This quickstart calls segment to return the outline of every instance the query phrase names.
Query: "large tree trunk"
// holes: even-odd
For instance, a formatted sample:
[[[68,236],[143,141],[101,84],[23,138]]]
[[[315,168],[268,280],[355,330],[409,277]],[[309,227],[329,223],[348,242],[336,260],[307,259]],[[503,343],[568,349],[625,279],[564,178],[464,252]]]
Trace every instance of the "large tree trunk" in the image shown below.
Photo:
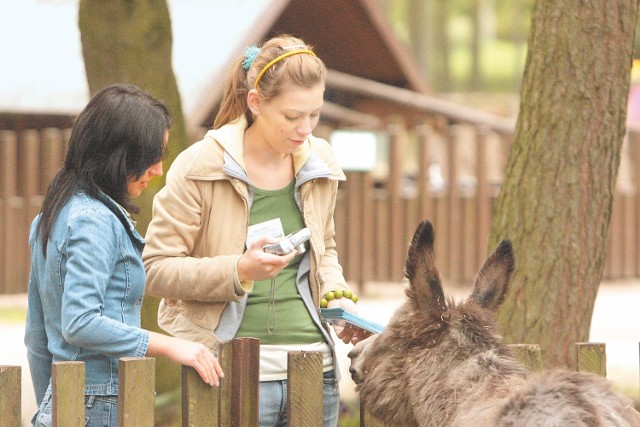
[[[180,97],[172,67],[172,37],[170,16],[166,0],[131,1],[127,0],[80,0],[79,23],[86,74],[91,94],[112,83],[130,83],[136,85],[158,99],[166,103],[174,117],[169,140],[169,152],[164,164],[165,170],[179,152],[188,145]],[[157,177],[134,203],[142,209],[136,217],[138,231],[144,236],[151,217],[151,207],[153,196],[165,182]],[[156,387],[159,392],[170,390],[179,384],[179,366],[159,357],[156,361]],[[143,305],[142,322],[146,329],[157,330],[157,311],[158,301],[154,298],[146,297]]]
[[[638,8],[638,0],[576,2],[572,0],[538,0],[533,12],[528,55],[523,80],[519,118],[502,188],[494,210],[489,244],[492,249],[502,237],[511,239],[514,244],[517,264],[509,297],[499,314],[499,322],[508,342],[541,344],[545,366],[569,365],[573,364],[572,343],[588,340],[593,306],[604,267],[613,197],[625,127],[626,105],[628,95],[633,44]]]

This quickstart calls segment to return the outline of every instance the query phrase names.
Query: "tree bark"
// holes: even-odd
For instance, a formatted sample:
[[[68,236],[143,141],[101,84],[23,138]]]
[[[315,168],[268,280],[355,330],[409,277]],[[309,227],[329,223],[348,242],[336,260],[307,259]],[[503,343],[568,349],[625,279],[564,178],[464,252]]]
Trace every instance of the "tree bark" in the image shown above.
[[[572,346],[575,342],[588,340],[591,317],[598,288],[603,273],[614,191],[625,127],[626,105],[628,96],[633,43],[638,11],[638,0],[622,0],[612,3],[605,0],[580,1],[578,6],[573,0],[538,0],[534,6],[528,53],[521,91],[521,106],[503,185],[494,210],[489,241],[491,250],[504,237],[513,241],[517,263],[510,293],[497,318],[508,343],[537,343],[541,345],[545,367],[573,364]]]
[[[166,0],[146,0],[140,1],[118,0],[81,0],[79,10],[79,23],[86,74],[91,95],[108,85],[115,83],[129,83],[134,84],[166,104],[172,112],[173,120],[168,146],[168,154],[164,162],[165,171],[179,152],[187,146],[187,138],[180,97],[172,65],[172,36],[170,16]],[[156,178],[149,183],[149,188],[134,202],[140,209],[140,213],[135,215],[139,232],[144,235],[150,219],[153,196],[164,184],[164,179]],[[156,362],[156,389],[160,392],[168,391],[179,385],[180,367],[160,357]],[[145,297],[142,312],[142,327],[159,332],[157,324],[158,299]]]

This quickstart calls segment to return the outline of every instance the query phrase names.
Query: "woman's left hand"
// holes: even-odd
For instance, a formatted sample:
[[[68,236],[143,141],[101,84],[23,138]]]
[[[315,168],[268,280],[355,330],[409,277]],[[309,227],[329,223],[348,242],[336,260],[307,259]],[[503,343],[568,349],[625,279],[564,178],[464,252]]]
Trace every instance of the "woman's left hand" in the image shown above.
[[[335,331],[338,338],[342,340],[345,344],[352,343],[354,345],[372,335],[372,333],[352,325],[347,324],[346,326],[333,325]],[[357,306],[351,299],[345,298],[336,298],[336,299],[329,301],[327,307],[330,308],[334,308],[338,307],[357,315]]]

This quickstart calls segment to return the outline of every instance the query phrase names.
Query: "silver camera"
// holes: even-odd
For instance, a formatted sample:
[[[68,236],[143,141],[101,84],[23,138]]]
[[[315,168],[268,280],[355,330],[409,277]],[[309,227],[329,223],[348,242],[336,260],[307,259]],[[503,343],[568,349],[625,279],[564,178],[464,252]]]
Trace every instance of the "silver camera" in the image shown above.
[[[263,250],[268,253],[279,255],[284,255],[292,252],[297,249],[300,255],[306,251],[304,243],[310,239],[311,233],[308,228],[304,228],[296,232],[290,234],[281,239],[279,242],[263,246]]]

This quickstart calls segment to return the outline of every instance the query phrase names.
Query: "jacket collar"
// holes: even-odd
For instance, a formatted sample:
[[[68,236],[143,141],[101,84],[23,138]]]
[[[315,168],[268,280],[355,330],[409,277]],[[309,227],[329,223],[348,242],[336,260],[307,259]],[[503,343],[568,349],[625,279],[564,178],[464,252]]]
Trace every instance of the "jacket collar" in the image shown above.
[[[234,121],[219,128],[206,132],[204,143],[208,146],[213,143],[213,150],[218,151],[217,147],[222,149],[221,157],[224,159],[221,165],[213,161],[209,152],[204,152],[197,158],[196,163],[189,169],[188,178],[208,180],[219,178],[222,173],[246,180],[246,168],[244,160],[243,144],[244,134],[247,127],[247,122],[244,114]],[[337,180],[347,179],[330,152],[330,147],[327,142],[310,135],[305,142],[293,153],[294,167],[298,183],[315,178],[324,177]]]

